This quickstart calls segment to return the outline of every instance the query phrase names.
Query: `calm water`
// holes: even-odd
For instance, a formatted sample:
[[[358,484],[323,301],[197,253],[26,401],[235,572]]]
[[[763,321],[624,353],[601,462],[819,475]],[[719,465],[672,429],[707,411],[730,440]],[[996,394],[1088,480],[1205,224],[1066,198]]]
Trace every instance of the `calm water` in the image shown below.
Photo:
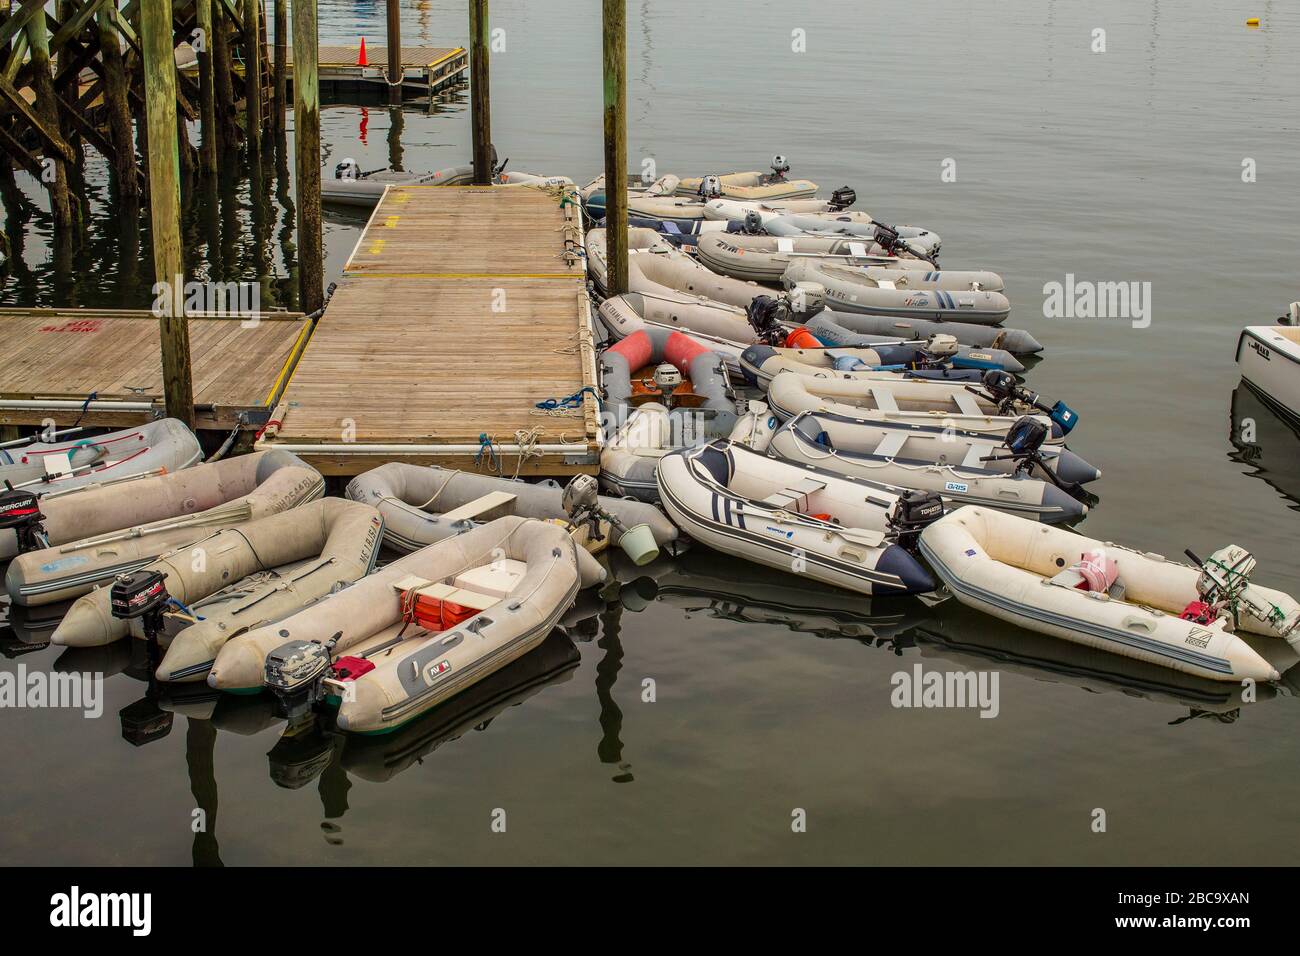
[[[287,740],[263,701],[147,700],[123,652],[78,658],[43,649],[0,664],[106,670],[104,719],[67,712],[7,711],[0,750],[10,768],[0,815],[0,859],[16,863],[518,862],[1292,863],[1300,789],[1300,705],[1289,688],[1237,709],[1222,689],[1008,628],[957,607],[874,603],[701,553],[643,575],[625,570],[623,591],[575,610],[570,632],[464,701],[370,747],[310,730]],[[1300,437],[1240,389],[1232,355],[1239,327],[1270,320],[1298,297],[1300,10],[1282,2],[937,2],[896,6],[661,0],[629,3],[629,158],[683,174],[764,167],[775,151],[826,189],[850,183],[877,218],[929,225],[944,235],[944,265],[996,268],[1007,278],[1015,325],[1029,328],[1049,349],[1030,382],[1083,415],[1071,445],[1106,471],[1086,533],[1170,554],[1240,542],[1259,556],[1261,581],[1300,591]],[[513,168],[589,178],[600,170],[599,24],[594,3],[494,1],[493,26],[504,27],[507,50],[492,57],[494,139]],[[287,274],[293,247],[272,154],[254,204],[247,177],[194,200],[190,247],[196,269],[226,278]],[[120,218],[99,186],[93,244],[72,276],[52,276],[35,188],[22,274],[0,287],[0,303],[147,304],[148,240],[123,264]],[[466,160],[469,118],[461,95],[434,110],[330,107],[322,118],[327,160],[432,169]],[[999,670],[1001,714],[891,708],[891,674],[916,665]],[[1150,281],[1155,314],[1145,330],[1119,320],[1043,318],[1042,285],[1070,273],[1081,279]],[[464,0],[404,6],[404,42],[465,42]],[[383,42],[382,4],[321,2],[322,40]],[[336,273],[360,231],[357,218],[327,222],[328,271]],[[216,816],[209,833],[195,838],[189,823],[196,805]],[[1257,423],[1254,444],[1234,435],[1231,415]],[[160,736],[137,747],[123,739],[118,712],[131,730]],[[1092,834],[1090,813],[1107,810],[1108,833]],[[807,810],[807,833],[791,833],[792,809]],[[507,811],[507,833],[490,832],[493,809]],[[1241,182],[1243,158],[1256,160],[1258,182]],[[957,182],[939,181],[944,158],[956,160]],[[1107,53],[1089,51],[1096,27],[1105,28]],[[794,29],[806,31],[807,53],[790,51]],[[657,702],[641,701],[645,679],[655,681]]]

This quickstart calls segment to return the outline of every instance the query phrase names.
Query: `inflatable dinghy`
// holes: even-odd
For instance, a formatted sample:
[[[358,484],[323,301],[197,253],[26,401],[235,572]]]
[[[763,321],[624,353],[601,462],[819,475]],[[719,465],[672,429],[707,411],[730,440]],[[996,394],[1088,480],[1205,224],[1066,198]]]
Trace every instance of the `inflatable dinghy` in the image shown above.
[[[16,556],[5,573],[8,592],[15,604],[46,604],[77,597],[121,573],[139,568],[171,550],[189,545],[209,535],[213,529],[233,526],[290,509],[322,495],[325,481],[317,471],[286,451],[270,450],[190,467],[175,473],[77,489],[41,502],[44,535],[50,546]]]
[[[779,418],[786,420],[802,412],[826,412],[849,418],[919,425],[937,425],[1001,438],[1022,415],[1034,410],[1028,403],[1014,400],[1008,405],[999,403],[965,385],[940,382],[905,380],[895,382],[849,381],[815,378],[783,371],[772,379],[767,394],[767,402]],[[1042,414],[1037,417],[1048,430],[1048,443],[1061,443],[1068,428]],[[1073,413],[1067,409],[1072,427]]]
[[[503,513],[545,520],[560,520],[570,517],[564,506],[564,489],[552,481],[532,483],[432,466],[425,467],[394,461],[359,475],[350,482],[345,492],[348,498],[374,506],[384,518],[384,543],[407,553],[475,528],[482,522]],[[643,503],[602,496],[599,500],[600,509],[615,516],[625,528],[647,525],[657,546],[667,548],[679,537],[676,527],[657,509]],[[608,529],[610,543],[617,546],[624,532],[615,524]]]
[[[704,409],[720,419],[718,428],[728,433],[734,423],[735,401],[722,357],[681,332],[651,327],[630,334],[600,354],[599,368],[604,406],[615,414],[617,421],[622,422],[630,411],[633,395],[632,373],[649,366],[670,365],[681,379],[689,381],[697,401],[693,407]],[[662,383],[656,371],[654,388],[671,390],[678,383],[671,374]]]
[[[918,271],[924,274],[936,272],[935,266],[928,260],[891,255],[879,243],[843,237],[801,236],[782,237],[731,232],[702,231],[694,245],[699,259],[714,272],[742,280],[779,285],[789,264],[799,257],[847,266],[883,268],[895,271]],[[986,286],[990,291],[1002,291],[1001,278],[990,272],[964,273],[998,284]]]
[[[661,459],[657,475],[663,505],[674,522],[694,539],[725,553],[872,596],[926,593],[934,588],[933,578],[898,540],[925,520],[931,520],[943,511],[936,496],[913,511],[898,489],[859,479],[844,478],[820,470],[782,462],[730,441],[720,440],[700,447],[672,452]]]
[[[790,180],[784,177],[789,167],[783,162],[774,163],[772,173],[763,173],[756,171],[736,172],[709,177],[681,179],[676,189],[677,195],[698,195],[706,178],[716,178],[721,196],[738,199],[762,201],[803,199],[815,196],[819,185],[807,180]]]
[[[937,321],[957,321],[981,325],[997,325],[1009,316],[1010,302],[1002,292],[990,292],[977,288],[949,291],[939,287],[933,277],[944,276],[943,272],[924,273],[909,271],[899,273],[883,269],[866,269],[836,265],[812,258],[794,258],[787,269],[782,280],[787,290],[794,290],[799,283],[815,284],[823,288],[827,305],[838,310],[896,317]],[[959,277],[979,276],[979,273],[947,273]]]
[[[580,578],[575,543],[561,527],[548,523],[509,515],[410,554],[343,590],[275,624],[242,634],[222,647],[207,682],[221,690],[248,690],[267,684],[291,715],[328,696],[339,701],[336,726],[350,733],[383,733],[396,729],[540,645],[572,605],[581,587],[601,582]]]
[[[336,165],[333,178],[322,177],[320,187],[322,202],[369,208],[377,205],[388,185],[458,185],[473,182],[473,165],[456,166],[430,173],[423,173],[384,169],[362,172],[355,162],[345,161]]]
[[[218,649],[231,637],[288,615],[373,571],[381,540],[382,519],[371,506],[336,498],[324,498],[284,512],[216,532],[144,566],[144,570],[163,572],[166,591],[174,603],[163,619],[165,630],[159,641],[167,648],[155,675],[161,682],[203,681]],[[51,638],[54,644],[80,647],[101,645],[132,635],[140,639],[146,636],[139,619],[129,621],[113,616],[109,588],[101,588],[76,600]]]
[[[935,261],[941,248],[941,239],[935,232],[917,227],[898,226],[894,227],[872,221],[863,222],[858,214],[842,213],[783,215],[764,220],[760,228],[769,235],[780,237],[816,236],[825,237],[841,237],[876,243],[887,249],[905,250],[919,257]]]
[[[79,430],[56,433],[51,441],[36,440],[0,445],[0,486],[5,482],[36,491],[44,498],[68,489],[149,474],[169,473],[189,467],[202,459],[202,450],[195,435],[180,420],[165,418],[132,428],[95,436],[73,437]],[[4,541],[0,541],[0,558],[6,557]]]
[[[712,303],[721,303],[745,309],[759,295],[768,294],[770,290],[756,284],[718,275],[650,230],[629,229],[628,285],[629,291],[669,297],[675,293],[692,295]],[[606,291],[606,241],[604,229],[593,229],[587,235],[588,272],[603,295]]]
[[[734,428],[736,421],[734,414],[723,418],[707,418],[690,409],[670,409],[657,402],[649,402],[638,406],[608,441],[602,451],[599,480],[602,487],[611,494],[651,503],[659,503],[659,488],[655,479],[657,464],[664,455],[676,450],[727,436],[728,432],[721,427],[724,423]]]
[[[1286,638],[1293,648],[1297,644],[1300,605],[1288,594],[1249,583],[1255,560],[1241,548],[1229,545],[1195,567],[982,507],[961,508],[922,531],[920,551],[960,602],[1028,629],[1210,679],[1276,681],[1281,675],[1238,634]]]
[[[756,334],[744,310],[738,307],[710,301],[702,297],[669,291],[663,294],[647,292],[634,292],[605,299],[597,311],[601,320],[615,338],[622,339],[638,331],[652,327],[672,329],[724,340],[739,348],[757,341]]]
[[[950,505],[981,504],[1051,523],[1075,521],[1087,514],[1086,496],[1077,485],[1058,478],[1055,482],[1043,473],[1050,466],[1043,458],[1040,466],[1028,455],[1017,457],[1008,446],[969,435],[960,442],[969,451],[958,460],[947,434],[937,428],[920,435],[908,428],[837,421],[828,416],[805,413],[790,420],[772,434],[764,450],[787,461],[815,467],[841,475],[860,477],[904,488],[939,493]],[[838,446],[831,437],[832,432],[847,433],[847,447]],[[999,457],[1004,461],[983,461],[987,457]],[[1010,468],[1014,460],[1025,467]],[[880,437],[875,445],[865,439]],[[1096,470],[1089,467],[1090,477],[1096,477]]]
[[[943,354],[946,345],[942,341],[936,344],[937,352],[928,350],[923,343],[880,344],[872,348],[845,350],[818,348],[778,348],[761,344],[750,345],[741,352],[740,365],[747,381],[766,390],[775,374],[787,372],[813,377],[857,381],[893,381],[904,379],[966,383],[981,382],[982,372],[991,368],[1023,372],[1023,366],[1008,353],[954,348],[953,354]]]
[[[835,310],[827,308],[806,319],[803,324],[825,344],[831,346],[859,346],[886,339],[925,340],[937,334],[951,335],[962,345],[984,349],[1001,349],[1016,355],[1033,354],[1043,351],[1043,346],[1027,331],[1012,328],[978,325],[964,322],[938,321],[881,316]]]

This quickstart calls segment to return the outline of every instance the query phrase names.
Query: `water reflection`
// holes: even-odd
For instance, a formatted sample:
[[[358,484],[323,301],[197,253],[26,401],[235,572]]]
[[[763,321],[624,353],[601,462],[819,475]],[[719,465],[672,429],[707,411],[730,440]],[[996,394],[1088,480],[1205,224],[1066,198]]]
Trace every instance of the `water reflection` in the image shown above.
[[[1220,722],[1234,722],[1240,715],[1243,705],[1241,684],[1214,681],[1029,631],[997,620],[949,599],[930,609],[930,614],[908,634],[924,658],[933,658],[969,670],[993,670],[1041,681],[1072,686],[1092,694],[1117,693],[1158,703],[1172,703],[1188,709],[1188,714],[1169,722],[1176,725],[1195,718],[1207,717]],[[1284,642],[1246,638],[1281,671],[1295,670],[1297,658]],[[1271,701],[1280,695],[1273,685],[1258,685],[1255,689],[1256,702]]]
[[[1294,423],[1275,412],[1247,383],[1241,381],[1232,393],[1229,439],[1234,449],[1229,455],[1230,459],[1250,467],[1248,475],[1261,479],[1289,500],[1291,511],[1300,510],[1300,424]]]

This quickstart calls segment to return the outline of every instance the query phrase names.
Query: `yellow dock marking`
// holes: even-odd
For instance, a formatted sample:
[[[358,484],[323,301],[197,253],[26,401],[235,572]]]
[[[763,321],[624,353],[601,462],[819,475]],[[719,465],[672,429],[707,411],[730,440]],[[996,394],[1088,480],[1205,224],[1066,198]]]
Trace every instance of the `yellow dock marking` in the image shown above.
[[[390,215],[386,217],[384,225],[385,228],[395,228],[400,218],[398,215]]]

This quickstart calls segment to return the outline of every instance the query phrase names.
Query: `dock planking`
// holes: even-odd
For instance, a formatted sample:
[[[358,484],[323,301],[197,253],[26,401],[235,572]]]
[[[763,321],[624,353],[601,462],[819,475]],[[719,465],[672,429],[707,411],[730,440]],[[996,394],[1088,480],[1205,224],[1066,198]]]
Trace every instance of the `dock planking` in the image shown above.
[[[50,419],[62,426],[77,420],[89,426],[123,426],[152,420],[161,411],[163,391],[158,319],[144,310],[50,309],[0,309],[0,325],[8,344],[0,366],[0,425],[39,425]],[[311,324],[298,313],[269,313],[254,323],[238,317],[191,317],[189,321],[195,403],[199,428],[233,430],[242,413],[251,427],[261,427],[310,336]],[[81,404],[94,393],[96,400],[82,413]]]
[[[391,186],[372,214],[261,444],[288,447],[327,474],[354,475],[389,460],[484,470],[509,475],[562,475],[598,471],[597,404],[589,392],[567,414],[542,414],[537,402],[574,395],[596,382],[590,304],[585,287],[580,214],[571,194],[528,187]],[[482,454],[485,436],[496,455]]]
[[[463,47],[408,46],[402,45],[400,55],[404,86],[427,88],[431,91],[452,82],[468,71],[468,54]],[[367,65],[358,64],[360,52],[359,45],[323,45],[318,48],[318,81],[324,84],[343,84],[386,83],[387,46],[367,44]],[[289,73],[292,77],[292,47],[287,52]]]

